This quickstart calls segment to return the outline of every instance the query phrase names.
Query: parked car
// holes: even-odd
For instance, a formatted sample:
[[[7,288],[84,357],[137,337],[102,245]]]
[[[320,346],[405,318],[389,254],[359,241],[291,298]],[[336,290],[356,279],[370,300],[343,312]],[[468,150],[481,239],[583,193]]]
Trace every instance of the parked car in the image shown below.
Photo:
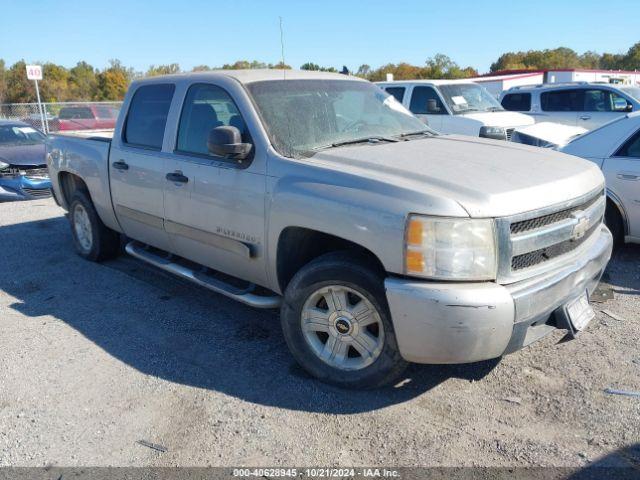
[[[47,197],[51,196],[51,185],[46,167],[45,152],[45,136],[34,128],[24,122],[0,120],[0,200],[26,200]]]
[[[125,250],[135,257],[253,307],[280,308],[285,341],[299,364],[322,380],[349,387],[375,386],[397,379],[407,362],[464,363],[494,358],[519,349],[560,328],[576,333],[594,317],[586,292],[593,292],[611,254],[612,238],[602,221],[605,203],[603,174],[593,163],[550,150],[478,138],[436,134],[386,93],[365,80],[328,73],[267,70],[225,71],[148,78],[131,83],[112,139],[51,135],[48,142],[48,164],[56,197],[69,214],[73,242],[80,256],[97,262],[118,252],[120,232],[130,239]]]
[[[61,108],[54,124],[50,126],[51,131],[80,130],[84,130],[113,129],[118,115],[118,109],[112,106],[100,105],[75,105]]]
[[[436,131],[447,134],[459,134],[505,140],[509,140],[515,128],[536,123],[531,117],[518,113],[505,111],[496,99],[481,85],[465,80],[416,80],[409,81],[380,82],[376,84],[393,96],[408,109]]]
[[[515,129],[511,137],[511,141],[518,143],[545,148],[558,148],[564,146],[574,139],[588,131],[587,129],[575,126],[571,126],[549,122],[541,122],[536,124],[523,127],[519,127]]]
[[[582,157],[593,162],[601,168],[605,175],[607,188],[607,201],[606,222],[617,243],[629,242],[640,243],[640,112],[635,112],[619,118],[574,140],[560,150],[565,153]]]
[[[538,122],[553,122],[573,126],[583,127],[589,130],[593,129],[625,114],[640,109],[640,88],[636,87],[584,82],[576,82],[561,84],[548,84],[518,87],[514,87],[503,92],[500,97],[501,104],[506,110],[529,114]]]

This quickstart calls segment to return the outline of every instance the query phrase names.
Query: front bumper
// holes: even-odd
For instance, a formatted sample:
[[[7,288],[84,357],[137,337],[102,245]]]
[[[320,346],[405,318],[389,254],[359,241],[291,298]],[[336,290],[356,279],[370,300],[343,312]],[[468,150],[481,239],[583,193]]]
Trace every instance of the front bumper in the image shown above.
[[[495,358],[519,349],[541,338],[556,329],[554,312],[569,301],[587,291],[591,294],[596,287],[611,255],[612,239],[610,232],[603,226],[599,235],[583,254],[571,262],[549,273],[508,285],[501,285],[494,283],[437,283],[390,277],[385,280],[386,293],[399,348],[404,359],[418,363],[467,363]]]
[[[51,196],[51,181],[47,178],[33,178],[23,175],[0,177],[0,200],[4,201],[17,200],[26,200],[42,198],[47,198]]]

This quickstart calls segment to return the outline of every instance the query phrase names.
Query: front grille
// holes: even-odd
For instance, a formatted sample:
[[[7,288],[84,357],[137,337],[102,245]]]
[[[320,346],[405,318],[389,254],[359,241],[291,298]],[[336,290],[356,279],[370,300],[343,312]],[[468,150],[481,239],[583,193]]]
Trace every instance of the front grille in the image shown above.
[[[602,197],[603,193],[602,190],[600,193],[582,204],[563,210],[546,215],[513,223],[510,226],[511,235],[525,232],[550,225],[570,218],[573,212],[587,209]]]
[[[41,189],[37,189],[25,187],[23,187],[22,190],[25,193],[33,197],[38,198],[47,198],[51,196],[51,191],[49,188]]]
[[[511,270],[516,271],[535,266],[552,259],[568,253],[574,250],[584,243],[596,230],[600,226],[600,222],[596,222],[582,237],[576,240],[569,239],[549,247],[519,255],[513,257],[511,263]]]
[[[30,178],[38,179],[49,178],[48,168],[31,168],[33,169],[28,169],[24,171],[24,173],[25,177]]]
[[[567,256],[597,235],[603,220],[606,202],[603,189],[593,194],[558,207],[555,211],[551,209],[545,209],[537,214],[519,215],[510,218],[498,219],[497,224],[500,238],[505,239],[504,251],[499,264],[499,281],[507,283],[517,281],[542,272],[547,268],[553,268]]]
[[[513,131],[514,133],[514,128],[507,128],[505,131],[507,141],[510,141],[512,137]]]

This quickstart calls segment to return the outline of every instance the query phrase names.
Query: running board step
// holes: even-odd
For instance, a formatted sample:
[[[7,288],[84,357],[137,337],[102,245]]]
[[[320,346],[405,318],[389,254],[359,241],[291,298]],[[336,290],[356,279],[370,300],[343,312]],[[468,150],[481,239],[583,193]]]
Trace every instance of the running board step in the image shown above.
[[[186,265],[193,263],[185,260],[181,263],[181,258],[136,241],[130,241],[125,248],[127,253],[156,267],[185,279],[220,294],[256,308],[276,308],[280,306],[281,297],[277,295],[266,296],[254,293],[255,285],[251,284],[244,288],[234,286],[212,275],[206,267],[197,270]]]

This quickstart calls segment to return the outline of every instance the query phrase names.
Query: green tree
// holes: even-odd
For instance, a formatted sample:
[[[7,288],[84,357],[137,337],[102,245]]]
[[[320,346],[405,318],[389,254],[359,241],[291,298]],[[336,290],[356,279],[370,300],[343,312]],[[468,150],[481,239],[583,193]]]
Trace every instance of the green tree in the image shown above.
[[[23,103],[36,102],[36,94],[33,82],[27,79],[26,74],[26,64],[24,60],[20,60],[12,65],[5,73],[6,88],[4,101],[8,103]]]
[[[69,71],[61,66],[48,62],[43,65],[43,80],[40,82],[41,98],[43,102],[59,102],[71,100],[71,94],[69,86]]]
[[[110,60],[110,66],[97,74],[97,79],[96,100],[101,100],[114,101],[123,99],[129,84],[134,75],[133,70],[124,67],[119,60]]]
[[[197,72],[208,71],[212,70],[212,68],[206,65],[199,65],[193,67],[192,72]]]
[[[95,99],[97,92],[97,83],[96,70],[90,65],[84,61],[80,61],[73,67],[69,71],[70,93],[71,100],[78,101],[89,101]]]
[[[5,89],[6,91],[5,67],[5,63],[3,59],[0,59],[0,103],[3,103],[5,94],[6,94]]]
[[[315,71],[320,71],[321,67],[317,64],[310,62],[308,62],[300,66],[301,71],[302,70]]]
[[[623,58],[621,68],[629,70],[640,70],[640,41],[631,47]]]
[[[170,64],[154,66],[156,65],[151,65],[147,71],[145,76],[149,77],[163,75],[173,74],[180,73],[180,69],[179,64],[175,63]]]
[[[367,64],[363,64],[358,67],[356,74],[356,75],[363,78],[367,78],[370,74],[371,70],[371,67]]]

